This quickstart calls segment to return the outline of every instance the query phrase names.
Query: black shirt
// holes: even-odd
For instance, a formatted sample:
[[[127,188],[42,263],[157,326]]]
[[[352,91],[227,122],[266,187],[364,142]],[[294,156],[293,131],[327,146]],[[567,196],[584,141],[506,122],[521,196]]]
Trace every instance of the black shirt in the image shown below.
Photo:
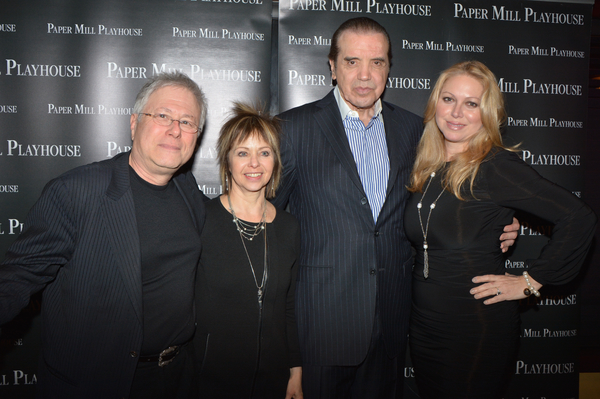
[[[145,356],[158,354],[167,347],[184,343],[191,339],[194,332],[194,313],[193,308],[194,280],[201,249],[199,233],[194,225],[190,212],[183,198],[172,180],[165,186],[155,186],[140,178],[130,166],[130,178],[135,207],[140,244],[142,272],[144,334],[141,355]]]

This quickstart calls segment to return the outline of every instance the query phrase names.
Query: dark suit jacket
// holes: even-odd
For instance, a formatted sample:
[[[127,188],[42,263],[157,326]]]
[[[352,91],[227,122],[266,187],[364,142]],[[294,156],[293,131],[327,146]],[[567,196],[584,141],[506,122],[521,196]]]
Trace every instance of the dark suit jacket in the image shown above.
[[[7,253],[4,263],[0,267],[0,325],[12,319],[28,302],[31,295],[44,288],[42,304],[43,329],[42,334],[42,351],[38,373],[38,396],[68,398],[117,398],[128,397],[142,342],[142,292],[140,246],[133,199],[129,181],[128,152],[108,160],[80,167],[66,173],[48,183],[38,201],[31,210],[25,222],[26,228]],[[200,233],[204,220],[204,207],[201,194],[191,171],[173,178],[189,209],[193,220]]]
[[[283,125],[282,155],[284,170],[282,184],[274,202],[280,207],[289,202],[290,211],[298,218],[301,225],[301,248],[297,286],[296,310],[303,364],[326,365],[357,365],[365,358],[371,339],[377,302],[388,356],[404,356],[410,305],[410,285],[412,266],[411,248],[405,236],[403,225],[404,206],[408,195],[406,187],[414,159],[415,149],[422,131],[422,118],[389,103],[383,103],[383,113],[390,163],[390,173],[385,202],[375,225],[346,135],[334,95],[331,91],[324,99],[288,111],[280,115]]]

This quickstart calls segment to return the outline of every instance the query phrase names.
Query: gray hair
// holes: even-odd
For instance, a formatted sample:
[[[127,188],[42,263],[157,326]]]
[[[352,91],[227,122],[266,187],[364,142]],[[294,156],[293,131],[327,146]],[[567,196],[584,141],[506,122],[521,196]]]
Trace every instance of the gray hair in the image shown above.
[[[206,99],[202,91],[197,84],[184,73],[178,71],[170,73],[161,73],[149,79],[147,83],[140,90],[137,95],[133,110],[133,114],[138,114],[138,118],[146,105],[150,96],[158,89],[168,86],[175,86],[184,88],[190,91],[196,99],[197,103],[201,110],[200,120],[198,122],[199,132],[201,132],[205,122],[207,111]]]

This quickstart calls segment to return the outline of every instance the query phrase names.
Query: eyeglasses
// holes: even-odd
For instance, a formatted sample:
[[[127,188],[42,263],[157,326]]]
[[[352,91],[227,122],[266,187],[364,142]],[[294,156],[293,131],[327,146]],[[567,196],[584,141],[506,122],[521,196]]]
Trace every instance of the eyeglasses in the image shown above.
[[[171,126],[173,122],[178,122],[181,131],[185,133],[197,133],[200,127],[190,120],[185,119],[175,120],[170,116],[166,114],[162,113],[153,114],[147,113],[141,113],[139,114],[151,117],[154,122],[158,125],[163,126]]]

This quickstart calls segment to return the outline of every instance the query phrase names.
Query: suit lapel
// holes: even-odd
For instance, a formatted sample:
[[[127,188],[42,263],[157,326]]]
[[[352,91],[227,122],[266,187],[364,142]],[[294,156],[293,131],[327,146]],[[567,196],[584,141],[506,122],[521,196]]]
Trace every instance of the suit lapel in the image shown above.
[[[394,187],[394,186],[397,181],[397,175],[401,172],[402,160],[402,155],[408,152],[400,149],[404,146],[410,145],[405,133],[405,128],[403,122],[394,111],[391,105],[382,101],[382,108],[384,124],[388,149],[388,155],[390,163],[390,167],[389,178],[387,187],[386,198]]]
[[[350,179],[365,196],[364,190],[348,140],[341,118],[339,109],[332,91],[315,105],[321,109],[314,114],[314,118],[331,145],[333,150],[350,177]]]
[[[398,155],[401,151],[397,151],[400,145],[399,140],[400,135],[393,131],[394,128],[399,127],[399,123],[396,117],[387,104],[382,101],[383,110],[382,111],[387,144],[390,167],[389,178],[387,186],[386,197],[388,196],[393,186],[399,172],[400,161]]]
[[[108,238],[113,249],[122,279],[139,321],[143,323],[142,305],[141,258],[139,236],[134,203],[129,181],[128,161],[129,157],[125,155],[115,160],[115,165],[113,169],[113,176],[103,200],[105,215],[104,221]]]

